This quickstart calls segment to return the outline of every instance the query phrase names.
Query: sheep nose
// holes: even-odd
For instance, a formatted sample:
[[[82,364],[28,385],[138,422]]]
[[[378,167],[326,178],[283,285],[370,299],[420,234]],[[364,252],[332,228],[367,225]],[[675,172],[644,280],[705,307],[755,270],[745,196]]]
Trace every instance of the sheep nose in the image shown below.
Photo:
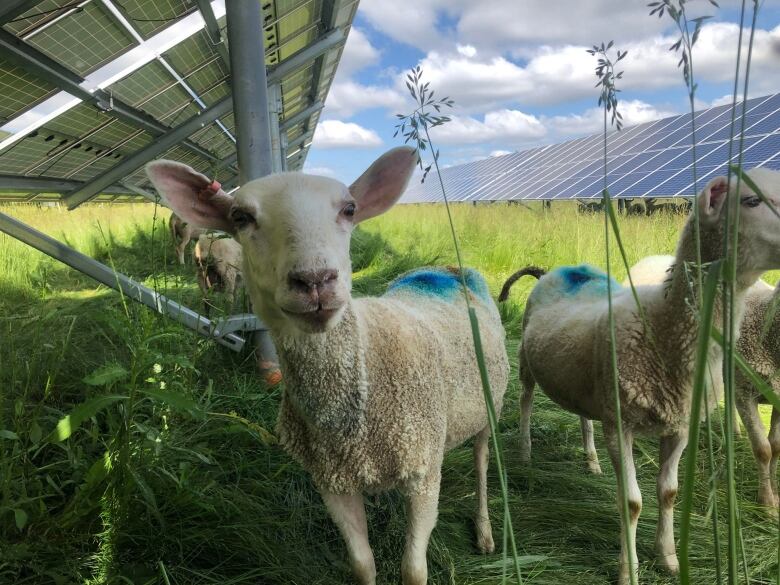
[[[301,292],[309,293],[316,291],[320,291],[328,285],[333,283],[338,277],[338,271],[331,269],[323,269],[325,270],[305,271],[297,271],[288,273],[288,281],[291,289]]]

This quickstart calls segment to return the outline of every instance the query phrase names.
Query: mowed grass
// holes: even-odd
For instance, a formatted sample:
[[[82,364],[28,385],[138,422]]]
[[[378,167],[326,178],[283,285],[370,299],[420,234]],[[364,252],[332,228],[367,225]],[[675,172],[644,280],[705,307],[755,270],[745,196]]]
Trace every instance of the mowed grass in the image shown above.
[[[340,584],[352,582],[343,545],[306,473],[274,444],[272,435],[281,388],[267,389],[257,380],[251,355],[238,355],[202,339],[0,233],[0,515],[0,583],[269,584]],[[500,308],[507,327],[513,372],[500,425],[509,477],[510,501],[525,584],[606,584],[615,581],[619,536],[614,476],[598,431],[597,440],[604,476],[586,474],[577,420],[538,393],[532,422],[533,464],[518,462],[516,354],[524,300],[535,281],[528,277],[515,286],[510,302]],[[547,212],[539,206],[455,205],[453,211],[465,263],[484,272],[495,296],[508,275],[529,263],[544,267],[583,262],[604,266],[603,217],[578,215],[574,205],[557,203]],[[201,302],[192,265],[177,266],[167,230],[167,212],[152,206],[86,206],[74,212],[20,205],[0,209],[197,309]],[[443,206],[401,206],[363,226],[352,239],[356,294],[379,294],[398,273],[423,264],[454,264],[454,253]],[[448,453],[444,465],[439,520],[428,551],[431,584],[497,584],[514,570],[500,555],[478,556],[473,543],[474,477],[470,444]],[[777,526],[755,505],[756,473],[748,442],[737,441],[737,483],[750,583],[774,583],[777,572]],[[397,493],[367,497],[370,533],[381,583],[398,583],[405,527],[403,501]],[[674,583],[654,563],[656,440],[638,440],[636,459],[644,501],[637,539],[643,584]],[[708,459],[703,452],[697,476],[692,551],[695,583],[715,583]],[[672,253],[684,217],[620,218],[620,228],[631,263],[649,254]],[[126,397],[84,417],[83,424],[64,442],[49,439],[59,420],[79,403],[103,396]],[[489,483],[494,533],[500,548],[503,507],[494,468]],[[721,424],[714,416],[716,476],[722,482]],[[725,531],[725,496],[719,491],[720,527]],[[612,266],[619,281],[626,273],[616,254]],[[165,393],[181,396],[187,401],[170,401]]]

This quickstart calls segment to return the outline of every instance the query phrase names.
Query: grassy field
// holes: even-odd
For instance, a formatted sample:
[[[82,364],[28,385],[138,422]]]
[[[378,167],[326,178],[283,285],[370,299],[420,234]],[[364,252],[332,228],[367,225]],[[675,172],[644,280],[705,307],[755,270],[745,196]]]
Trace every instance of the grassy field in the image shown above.
[[[274,444],[272,434],[281,388],[266,389],[254,374],[254,361],[203,340],[0,233],[0,488],[0,584],[126,583],[140,584],[339,584],[351,582],[344,547],[307,475]],[[502,312],[508,332],[513,374],[500,424],[509,476],[510,501],[525,584],[601,584],[615,581],[619,535],[614,476],[598,434],[597,443],[605,474],[599,478],[585,473],[577,420],[538,394],[532,425],[535,458],[531,467],[518,462],[516,351],[523,305],[533,280],[520,281]],[[455,205],[454,213],[465,263],[484,272],[495,295],[508,275],[529,263],[546,267],[582,262],[604,266],[603,218],[578,215],[571,204],[554,204],[551,210],[498,205]],[[150,206],[85,206],[74,212],[20,205],[0,209],[195,308],[201,303],[192,265],[177,266],[166,228],[167,212]],[[414,266],[455,262],[444,210],[441,206],[404,206],[368,223],[352,239],[356,293],[379,294],[391,278]],[[471,519],[475,502],[471,449],[464,445],[445,458],[439,519],[427,554],[432,584],[498,584],[506,569],[501,556],[476,555]],[[757,479],[749,446],[744,439],[737,444],[737,487],[744,529],[744,547],[751,583],[776,583],[779,528],[754,503]],[[392,493],[368,498],[370,534],[381,583],[398,583],[404,530],[402,498]],[[639,440],[636,462],[645,502],[637,537],[643,585],[673,583],[654,564],[656,441]],[[648,254],[672,253],[683,217],[621,218],[620,227],[631,263]],[[692,548],[695,583],[716,583],[707,458],[702,456],[697,482]],[[501,544],[502,502],[494,469],[490,485],[495,538]],[[85,400],[95,408],[77,410],[70,418],[69,439],[57,441],[57,422]],[[716,463],[722,465],[720,423],[716,420]],[[626,273],[617,258],[613,267],[619,281]]]

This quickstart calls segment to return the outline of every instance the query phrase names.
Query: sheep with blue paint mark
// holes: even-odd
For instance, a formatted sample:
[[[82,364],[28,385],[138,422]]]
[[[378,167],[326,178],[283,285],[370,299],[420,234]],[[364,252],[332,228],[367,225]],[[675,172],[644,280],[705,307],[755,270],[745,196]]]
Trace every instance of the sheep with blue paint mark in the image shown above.
[[[415,150],[399,147],[383,155],[349,188],[332,179],[291,172],[267,177],[244,184],[234,198],[217,189],[206,177],[176,162],[159,161],[146,166],[150,178],[169,205],[188,222],[233,234],[243,248],[245,282],[255,311],[268,326],[278,351],[285,382],[277,429],[282,446],[310,473],[345,541],[354,573],[361,585],[374,585],[377,573],[369,540],[362,494],[398,488],[407,496],[408,525],[402,572],[404,585],[424,585],[427,581],[426,547],[436,521],[443,455],[473,436],[478,504],[476,519],[478,550],[487,553],[494,550],[486,493],[489,430],[487,414],[459,272],[451,269],[427,268],[408,273],[393,282],[382,297],[352,299],[349,242],[355,224],[387,211],[402,194],[418,159]],[[470,269],[464,274],[470,302],[477,314],[495,407],[500,412],[509,372],[504,332],[497,309],[481,276]]]
[[[674,541],[673,506],[677,491],[677,468],[687,440],[699,319],[697,289],[689,278],[696,262],[695,215],[690,217],[681,235],[672,272],[663,284],[637,287],[637,293],[647,321],[642,319],[631,290],[610,281],[615,328],[618,379],[614,381],[609,321],[606,274],[588,266],[560,268],[540,278],[527,303],[519,358],[523,393],[521,401],[522,458],[530,457],[529,419],[535,382],[552,400],[581,417],[601,421],[610,457],[619,479],[623,470],[627,482],[618,481],[619,494],[624,491],[629,505],[629,516],[621,519],[621,545],[619,581],[622,585],[630,582],[630,567],[638,568],[635,545],[637,524],[642,504],[632,451],[634,435],[641,434],[660,437],[658,486],[659,512],[656,545],[660,563],[674,574],[679,568]],[[743,183],[739,192],[722,177],[713,178],[698,197],[701,259],[705,266],[721,257],[724,246],[725,208],[740,209],[736,305],[738,318],[744,308],[746,293],[764,271],[780,267],[780,218]],[[779,173],[758,168],[749,173],[769,200],[769,205],[780,209]],[[707,368],[713,377],[712,388],[722,387],[722,353],[718,345],[710,345]],[[619,450],[618,417],[614,393],[617,381],[624,452]],[[722,310],[719,299],[715,307],[715,323],[720,323]]]
[[[780,283],[774,287],[759,279],[745,294],[745,308],[737,343],[737,351],[764,382],[768,384],[776,394],[780,396],[780,379],[777,375],[780,367]],[[767,401],[740,369],[736,369],[735,382],[735,403],[750,440],[758,471],[758,502],[766,508],[772,516],[777,516],[779,500],[778,495],[777,467],[780,456],[780,411],[773,409],[768,433],[759,414],[758,405]],[[640,278],[645,283],[663,283],[674,263],[674,256],[652,256],[641,260],[630,269],[632,279]],[[777,187],[780,188],[780,173],[778,173]],[[738,421],[735,420],[735,433],[739,428]]]

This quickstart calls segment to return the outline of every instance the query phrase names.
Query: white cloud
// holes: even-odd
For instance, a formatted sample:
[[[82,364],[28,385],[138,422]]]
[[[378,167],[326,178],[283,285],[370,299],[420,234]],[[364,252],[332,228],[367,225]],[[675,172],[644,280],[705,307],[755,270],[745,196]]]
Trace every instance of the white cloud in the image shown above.
[[[643,35],[660,33],[668,25],[667,21],[649,17],[645,2],[629,2],[622,0],[555,0],[555,10],[551,10],[550,0],[523,0],[521,13],[517,0],[416,0],[412,2],[389,2],[385,0],[361,0],[360,10],[373,27],[395,40],[418,48],[425,52],[451,47],[455,41],[495,54],[505,53],[507,46],[520,53],[534,49],[541,44],[561,44],[566,43],[588,45],[599,39],[613,39],[621,41]]]
[[[542,120],[549,128],[562,137],[570,137],[596,133],[603,131],[603,110],[594,106],[581,114],[572,114],[564,116],[555,116]],[[618,110],[623,117],[624,126],[631,126],[679,114],[671,110],[660,109],[640,100],[619,101]],[[613,129],[610,124],[609,129]]]
[[[494,150],[489,153],[489,157],[497,157],[507,155],[512,153],[513,151],[497,149],[498,150]]]
[[[544,46],[535,50],[525,62],[516,62],[504,56],[484,54],[481,48],[468,58],[463,51],[431,51],[420,61],[425,77],[438,94],[451,96],[460,111],[483,112],[512,104],[545,105],[595,97],[594,80],[595,58],[586,53],[586,46]],[[682,86],[682,75],[677,66],[678,57],[668,49],[676,39],[671,36],[656,36],[618,46],[629,53],[618,68],[625,72],[619,88],[625,91],[654,90]],[[726,23],[712,23],[704,26],[694,50],[695,77],[701,83],[719,83],[731,81],[733,74],[739,29],[737,25]],[[751,93],[760,95],[780,91],[780,25],[771,31],[756,30],[751,70]],[[394,89],[403,91],[403,75],[398,75]],[[745,44],[743,56],[748,52]],[[747,34],[742,42],[747,43]]]
[[[447,55],[432,51],[420,63],[424,73],[424,80],[431,83],[438,94],[453,97],[459,110],[484,111],[512,101],[522,101],[526,95],[532,94],[533,90],[532,81],[521,67],[502,57],[495,57],[480,61],[467,58],[462,55]],[[399,76],[396,87],[400,90],[403,86],[403,77]]]
[[[477,53],[477,49],[472,45],[457,45],[457,52],[462,55],[466,57],[474,57]]]
[[[624,61],[625,77],[624,89],[643,89],[660,88],[682,83],[682,71],[676,66],[680,55],[668,50],[676,38],[668,36],[658,36],[626,45],[629,54]],[[717,22],[705,25],[693,50],[694,76],[700,82],[716,83],[733,81],[739,33],[738,24]],[[758,29],[755,33],[751,66],[751,90],[764,94],[780,90],[780,70],[777,66],[780,55],[780,25],[771,31]],[[747,52],[748,35],[744,34],[741,58],[745,59]]]
[[[463,117],[453,116],[450,122],[435,128],[431,132],[435,142],[445,144],[472,144],[498,141],[506,143],[526,143],[539,140],[546,135],[546,130],[542,123],[535,117],[516,110],[503,109],[486,113],[483,122],[472,117]]]
[[[392,39],[427,51],[434,47],[444,46],[446,42],[446,35],[442,34],[437,26],[440,14],[446,10],[453,14],[458,10],[457,3],[450,0],[423,0],[392,2],[385,0],[362,0],[360,4],[361,13],[373,27]]]
[[[382,141],[375,131],[365,128],[355,123],[350,123],[337,120],[325,120],[318,123],[313,140],[313,146],[320,148],[369,148],[382,145]]]
[[[403,96],[398,89],[390,87],[371,86],[363,85],[353,80],[334,81],[327,98],[325,108],[328,115],[346,118],[362,111],[374,108],[385,108],[397,112],[402,111],[407,105]]]
[[[481,48],[491,47],[500,52],[504,52],[506,47],[512,47],[516,55],[532,51],[541,44],[548,45],[561,45],[568,44],[588,46],[599,40],[613,39],[618,42],[662,32],[669,22],[649,17],[645,2],[618,0],[556,0],[552,10],[550,0],[524,0],[519,13],[517,0],[482,0],[465,3],[457,25],[458,39],[462,42],[467,42]]]
[[[360,70],[371,65],[378,63],[380,59],[380,51],[372,45],[365,33],[360,28],[353,26],[350,30],[345,47],[339,62],[337,77],[347,77]]]
[[[308,174],[328,177],[331,178],[338,178],[338,173],[334,170],[329,167],[322,166],[312,167],[304,166],[304,172]]]

